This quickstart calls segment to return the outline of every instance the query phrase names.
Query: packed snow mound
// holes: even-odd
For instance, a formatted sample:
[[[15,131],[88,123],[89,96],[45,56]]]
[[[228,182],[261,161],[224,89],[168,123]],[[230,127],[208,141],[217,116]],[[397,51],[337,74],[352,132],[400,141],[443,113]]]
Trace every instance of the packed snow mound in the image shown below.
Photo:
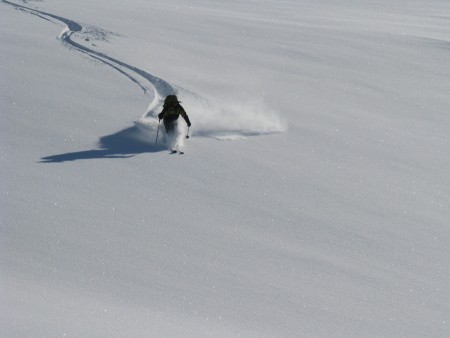
[[[184,140],[188,132],[186,124],[179,119],[175,128],[175,133],[171,134],[166,134],[163,122],[159,123],[158,119],[153,117],[141,117],[135,121],[135,127],[128,130],[132,131],[127,135],[127,141],[140,142],[143,144],[158,146],[163,146],[167,148],[182,150],[184,146]],[[103,144],[102,140],[100,140],[101,147]]]

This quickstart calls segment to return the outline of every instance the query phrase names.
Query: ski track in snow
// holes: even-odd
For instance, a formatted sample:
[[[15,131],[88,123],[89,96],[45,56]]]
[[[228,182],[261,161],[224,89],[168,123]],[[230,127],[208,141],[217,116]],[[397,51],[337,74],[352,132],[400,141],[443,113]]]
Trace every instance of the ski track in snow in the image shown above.
[[[124,129],[129,138],[139,142],[151,143],[159,127],[157,117],[165,97],[172,94],[183,96],[183,101],[189,105],[188,112],[195,111],[197,119],[195,121],[195,130],[191,130],[191,135],[216,138],[222,140],[239,140],[247,136],[251,136],[283,132],[286,125],[273,113],[267,112],[265,107],[258,103],[251,103],[240,105],[234,105],[227,102],[213,105],[199,95],[181,88],[176,88],[166,81],[151,74],[139,68],[100,52],[94,50],[73,40],[72,36],[77,33],[84,34],[86,41],[98,39],[99,35],[105,40],[105,36],[112,33],[97,27],[91,26],[84,27],[78,22],[53,14],[4,0],[0,0],[5,4],[50,22],[59,22],[66,26],[58,37],[61,42],[83,54],[110,67],[126,77],[140,88],[146,94],[148,90],[146,82],[153,88],[154,96],[145,113],[135,121],[135,133],[130,133],[130,129]],[[103,136],[98,144],[103,148]]]
[[[171,85],[165,81],[143,70],[116,59],[105,54],[94,50],[74,41],[71,36],[75,33],[87,32],[82,25],[72,20],[59,16],[21,5],[6,0],[2,0],[2,2],[15,8],[37,16],[45,20],[50,21],[53,19],[67,25],[58,37],[58,39],[69,46],[86,55],[111,67],[128,78],[142,89],[145,94],[147,89],[136,76],[137,75],[141,77],[151,84],[154,90],[154,97],[153,101],[150,105],[150,107],[154,107],[158,105],[161,98],[171,94],[175,94],[176,90]],[[127,71],[130,71],[135,74],[131,74]]]

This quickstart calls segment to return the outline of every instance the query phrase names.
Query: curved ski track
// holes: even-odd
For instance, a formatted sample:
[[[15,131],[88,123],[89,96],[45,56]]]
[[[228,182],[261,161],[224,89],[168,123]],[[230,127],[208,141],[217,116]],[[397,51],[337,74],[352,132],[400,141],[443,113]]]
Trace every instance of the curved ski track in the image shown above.
[[[6,0],[2,0],[3,3],[11,6],[18,10],[20,10],[36,16],[47,21],[53,22],[55,20],[67,26],[58,37],[61,42],[88,56],[109,66],[123,75],[140,87],[145,94],[148,90],[143,83],[139,80],[139,76],[146,81],[153,87],[154,93],[154,97],[143,117],[145,117],[152,113],[152,110],[157,107],[161,99],[168,95],[177,93],[177,90],[167,82],[141,69],[114,58],[103,53],[94,50],[72,40],[72,34],[83,31],[83,26],[75,21],[59,16],[21,5]]]

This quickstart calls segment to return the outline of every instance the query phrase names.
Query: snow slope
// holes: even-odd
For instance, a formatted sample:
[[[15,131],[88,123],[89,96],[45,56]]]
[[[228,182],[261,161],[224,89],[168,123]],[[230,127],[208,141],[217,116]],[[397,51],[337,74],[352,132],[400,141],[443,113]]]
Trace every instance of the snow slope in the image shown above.
[[[0,93],[1,198],[0,203],[1,255],[0,332],[5,337],[404,337],[448,337],[450,333],[450,178],[450,118],[450,9],[446,1],[261,0],[221,1],[188,0],[148,1],[138,0],[0,1],[1,34]],[[169,155],[163,143],[155,143],[160,102],[168,93],[177,93],[192,121],[191,138],[185,141],[186,156]]]

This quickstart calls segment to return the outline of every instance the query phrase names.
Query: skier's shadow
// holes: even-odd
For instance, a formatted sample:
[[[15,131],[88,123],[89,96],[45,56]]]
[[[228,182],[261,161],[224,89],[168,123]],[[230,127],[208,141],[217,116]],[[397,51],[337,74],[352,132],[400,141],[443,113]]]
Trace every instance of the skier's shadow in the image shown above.
[[[40,163],[55,163],[87,159],[109,159],[128,158],[138,154],[159,152],[165,149],[162,145],[153,145],[149,135],[144,135],[136,126],[133,126],[120,131],[113,134],[101,137],[98,143],[100,149],[95,149],[83,151],[73,152],[42,157]],[[148,139],[143,138],[146,136]]]

